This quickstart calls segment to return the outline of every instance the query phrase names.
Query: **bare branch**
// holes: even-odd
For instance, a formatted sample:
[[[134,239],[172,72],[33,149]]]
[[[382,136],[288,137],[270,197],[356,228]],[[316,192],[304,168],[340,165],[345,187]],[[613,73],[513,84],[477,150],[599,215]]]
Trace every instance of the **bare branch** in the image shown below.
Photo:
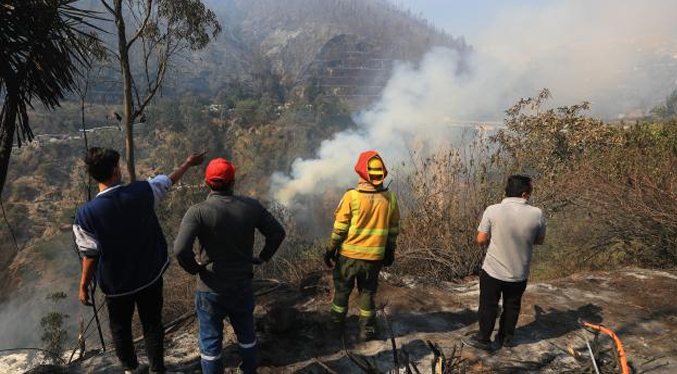
[[[118,52],[112,49],[105,44],[102,44],[102,47],[111,55],[116,58],[116,60],[120,61],[120,56]]]
[[[0,210],[2,213],[3,218],[13,240],[16,250],[17,254],[21,250],[19,246],[13,229],[9,221],[5,212],[4,206],[0,200]]]
[[[136,117],[141,115],[156,93],[161,86],[164,79],[167,65],[167,62],[161,64],[161,67],[158,69],[158,73],[156,81],[152,89],[146,97],[143,102],[138,108],[133,115]]]
[[[102,5],[108,10],[108,12],[112,14],[113,15],[115,15],[115,10],[105,1],[107,0],[101,0]]]
[[[141,101],[139,91],[135,79],[133,79],[131,80],[132,84],[132,89],[133,89],[136,101],[136,105],[137,107],[140,105]],[[135,110],[132,115],[132,119],[138,118],[137,117],[137,113]]]
[[[147,0],[147,4],[145,16],[143,21],[140,26],[132,37],[128,42],[126,47],[128,51],[140,36],[141,36],[145,29],[148,24],[148,22],[152,13],[152,0]]]

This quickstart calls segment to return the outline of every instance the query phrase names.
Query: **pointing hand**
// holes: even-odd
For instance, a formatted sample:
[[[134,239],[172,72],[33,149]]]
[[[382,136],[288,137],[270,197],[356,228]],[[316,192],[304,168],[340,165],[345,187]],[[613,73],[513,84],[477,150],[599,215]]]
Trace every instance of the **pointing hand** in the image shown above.
[[[189,155],[186,159],[186,163],[190,166],[195,166],[199,165],[203,163],[206,157],[207,151],[203,151],[202,153],[193,153]]]

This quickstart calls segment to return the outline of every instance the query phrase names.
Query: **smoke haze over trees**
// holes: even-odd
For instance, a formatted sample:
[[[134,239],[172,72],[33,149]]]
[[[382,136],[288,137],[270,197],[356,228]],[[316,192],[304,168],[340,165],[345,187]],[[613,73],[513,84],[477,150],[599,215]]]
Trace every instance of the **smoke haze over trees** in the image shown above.
[[[391,174],[391,188],[402,196],[403,230],[395,272],[448,280],[474,273],[483,254],[474,244],[475,226],[484,207],[499,200],[506,172],[533,172],[537,181],[535,204],[543,204],[550,217],[552,242],[536,259],[536,276],[550,277],[585,269],[611,268],[628,265],[664,267],[675,265],[675,204],[675,169],[674,96],[677,54],[673,16],[677,11],[674,1],[657,1],[650,6],[633,1],[552,2],[533,8],[513,7],[488,21],[472,41],[452,34],[407,10],[407,2],[344,0],[206,0],[223,29],[218,38],[201,51],[189,51],[169,65],[163,87],[146,107],[146,122],[135,126],[136,161],[139,178],[170,171],[190,150],[209,149],[209,157],[227,157],[239,167],[236,191],[289,205],[274,208],[290,229],[289,243],[262,274],[296,282],[320,265],[316,257],[329,234],[333,210],[342,190],[357,182],[352,167],[359,152],[374,147],[382,153]],[[119,73],[108,69],[92,87],[83,113],[78,103],[65,101],[59,111],[47,112],[40,106],[29,112],[36,134],[57,134],[15,151],[2,198],[20,243],[27,246],[15,259],[6,225],[0,224],[0,276],[3,297],[28,296],[52,283],[64,284],[64,292],[74,295],[78,259],[70,253],[69,231],[75,209],[85,201],[86,179],[82,167],[81,113],[85,115],[87,128],[103,127],[88,134],[90,144],[123,149],[126,135],[115,126],[114,113],[121,113],[122,91]],[[44,294],[36,293],[34,301],[3,304],[0,318],[8,337],[2,344],[38,342],[40,335],[25,327],[38,325],[41,313],[27,313],[44,307]],[[204,198],[203,177],[199,172],[188,175],[158,211],[170,244],[186,207]],[[167,309],[178,316],[191,306],[184,278],[172,268],[170,274],[182,296],[167,295]],[[616,120],[619,115],[643,121],[654,106],[657,121],[630,128]],[[74,299],[64,300],[72,324],[83,312]],[[140,54],[132,54],[132,70],[143,66]],[[537,96],[543,87],[550,88],[550,98]],[[590,241],[589,230],[605,233]],[[26,326],[13,321],[21,315]],[[422,183],[430,174],[439,176]]]

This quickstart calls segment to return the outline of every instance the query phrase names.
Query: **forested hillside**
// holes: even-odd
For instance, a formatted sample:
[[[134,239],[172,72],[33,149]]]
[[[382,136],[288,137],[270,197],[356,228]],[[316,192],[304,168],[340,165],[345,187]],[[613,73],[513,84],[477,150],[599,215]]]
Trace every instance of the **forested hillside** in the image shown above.
[[[677,150],[677,90],[660,103],[646,102],[633,115],[609,121],[591,116],[586,98],[562,104],[546,89],[522,95],[512,83],[539,79],[558,70],[518,70],[517,77],[502,68],[473,71],[473,49],[462,37],[449,35],[421,17],[386,0],[214,0],[205,2],[217,14],[223,31],[203,51],[184,50],[170,62],[163,86],[133,122],[138,179],[171,172],[191,152],[206,150],[208,158],[225,157],[238,167],[234,192],[259,198],[282,222],[289,235],[272,261],[257,268],[256,278],[274,279],[275,287],[314,299],[286,299],[312,308],[312,319],[324,320],[328,295],[319,255],[327,247],[335,206],[346,186],[357,181],[352,169],[359,147],[380,148],[388,168],[388,187],[397,194],[401,217],[396,260],[384,276],[412,297],[423,287],[466,279],[478,273],[486,252],[476,243],[477,223],[486,207],[501,200],[507,175],[521,173],[534,176],[535,190],[531,203],[543,210],[548,226],[547,241],[534,252],[531,280],[548,280],[581,271],[616,269],[629,266],[668,269],[677,267]],[[1,198],[0,245],[0,331],[7,332],[0,349],[22,345],[40,346],[39,318],[53,306],[45,297],[57,291],[69,293],[61,308],[71,314],[62,323],[73,343],[79,317],[90,318],[91,309],[80,306],[75,295],[80,266],[71,241],[74,213],[98,191],[84,171],[82,159],[88,145],[115,148],[124,155],[125,143],[119,63],[103,58],[84,68],[75,90],[52,112],[37,104],[27,112],[36,139],[12,150],[9,172]],[[207,195],[202,168],[191,169],[156,210],[170,248],[185,210]],[[166,274],[164,319],[172,320],[193,310],[194,280],[173,262]],[[275,188],[300,181],[314,191],[296,190],[275,202]],[[135,54],[129,63],[139,76],[148,75],[143,58]],[[428,318],[405,311],[416,332]],[[452,307],[418,300],[422,311]],[[465,294],[464,315],[474,317],[469,301],[477,294]],[[336,154],[349,168],[319,168],[336,163]],[[572,310],[566,334],[578,327]],[[295,322],[307,322],[295,309],[291,314]],[[674,271],[651,275],[673,280]],[[80,2],[100,11],[100,1]],[[110,21],[95,20],[96,27],[111,27]],[[677,64],[671,60],[663,66],[668,74]],[[311,339],[323,333],[312,325]],[[634,270],[623,277],[642,279]],[[585,300],[592,299],[586,280]],[[312,165],[297,174],[295,166]],[[499,118],[483,116],[493,110]],[[669,299],[654,303],[662,308]],[[103,33],[104,42],[115,35]],[[668,281],[654,283],[659,289]]]
[[[273,171],[285,170],[295,157],[310,155],[320,141],[335,132],[352,126],[351,114],[374,100],[387,80],[394,60],[416,62],[431,46],[445,46],[458,50],[461,55],[471,50],[463,40],[452,37],[420,18],[385,1],[338,0],[334,1],[298,0],[283,2],[268,0],[244,1],[217,1],[211,5],[220,18],[224,31],[208,49],[184,56],[172,65],[163,92],[144,113],[145,122],[136,125],[138,169],[141,177],[170,172],[189,150],[207,149],[210,155],[230,158],[239,166],[241,191],[266,198],[269,176]],[[123,130],[115,116],[120,110],[121,89],[109,60],[93,65],[89,90],[84,99],[75,94],[57,110],[49,112],[37,105],[31,113],[31,126],[38,137],[33,143],[14,150],[3,198],[7,220],[12,227],[13,237],[6,224],[0,225],[0,262],[4,287],[15,287],[21,280],[4,271],[16,252],[68,229],[76,207],[87,200],[86,181],[81,162],[85,147],[81,128],[97,129],[87,133],[89,145],[107,146],[123,150]],[[188,183],[199,192],[200,181],[197,177]],[[191,200],[176,209],[175,220],[181,210]],[[99,3],[92,0],[90,7],[98,10]]]

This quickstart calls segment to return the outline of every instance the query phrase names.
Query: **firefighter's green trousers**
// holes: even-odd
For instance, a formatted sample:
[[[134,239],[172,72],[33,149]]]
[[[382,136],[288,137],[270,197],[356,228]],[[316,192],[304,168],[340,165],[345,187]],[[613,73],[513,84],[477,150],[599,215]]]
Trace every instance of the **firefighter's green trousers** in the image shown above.
[[[343,323],[348,310],[349,297],[356,283],[359,294],[358,304],[360,312],[360,328],[364,330],[369,330],[373,331],[375,327],[375,306],[374,297],[376,293],[378,285],[378,276],[382,266],[380,261],[374,261],[360,260],[339,256],[337,260],[333,275],[334,285],[334,297],[331,309],[332,322]]]

